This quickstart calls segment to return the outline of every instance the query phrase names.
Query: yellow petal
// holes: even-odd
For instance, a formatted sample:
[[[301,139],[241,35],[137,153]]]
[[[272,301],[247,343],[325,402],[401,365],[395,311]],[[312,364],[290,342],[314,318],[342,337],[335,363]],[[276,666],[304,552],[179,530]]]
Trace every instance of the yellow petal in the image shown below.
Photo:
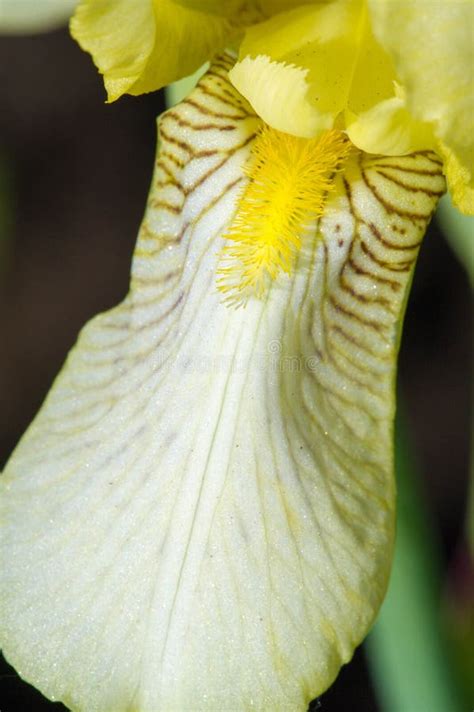
[[[230,16],[245,8],[245,6],[249,3],[245,0],[174,0],[175,4],[190,9],[208,13],[214,13],[223,16]]]
[[[371,29],[369,20],[364,4],[361,35],[358,51],[353,73],[350,93],[347,102],[348,108],[355,113],[359,114],[367,111],[377,104],[394,96],[394,83],[397,78],[394,65],[390,56],[376,40]],[[382,149],[378,149],[378,153],[383,153]]]
[[[272,127],[281,131],[309,138],[332,126],[333,120],[332,113],[321,114],[308,99],[308,84],[306,78],[309,70],[271,60],[268,56],[261,55],[254,58],[247,56],[233,67],[229,74],[230,79],[239,92],[246,98],[260,117]]]
[[[139,94],[155,90],[195,71],[224,44],[231,30],[228,20],[215,15],[184,7],[170,0],[100,0],[81,0],[71,23],[71,33],[85,51],[90,52],[97,67],[104,76],[104,83],[111,102],[125,93]]]
[[[399,97],[393,97],[377,104],[367,111],[358,116],[350,111],[346,111],[346,131],[352,142],[359,148],[369,153],[379,153],[389,156],[402,155],[435,147],[435,142],[430,125],[416,120],[407,111],[404,100]]]
[[[304,137],[311,137],[333,126],[339,114],[348,107],[356,113],[366,111],[376,103],[393,96],[394,68],[389,57],[372,36],[364,3],[360,0],[336,0],[335,2],[306,5],[279,14],[247,30],[240,51],[240,62],[231,78],[239,90],[249,100],[266,122],[275,128]],[[266,63],[260,60],[253,65],[250,58],[267,57]]]
[[[474,186],[474,44],[473,40],[474,4],[471,0],[437,2],[433,3],[426,0],[400,3],[394,0],[369,0],[370,13],[375,34],[379,40],[392,55],[397,71],[406,90],[408,110],[419,120],[433,123],[435,136],[440,142],[441,149],[446,160],[445,168],[449,187],[453,192],[453,200],[465,211],[472,211],[472,198]]]
[[[437,150],[444,160],[444,168],[448,184],[448,188],[452,198],[453,203],[460,211],[466,215],[474,215],[474,185],[473,172],[472,168],[473,164],[472,159],[464,162],[447,143],[439,141],[437,145]]]
[[[358,0],[338,0],[331,4],[303,6],[280,14],[247,30],[240,51],[239,58],[266,56],[274,63],[254,65],[247,60],[239,75],[239,91],[251,101],[255,94],[254,83],[259,85],[259,104],[268,103],[268,107],[262,115],[272,127],[305,137],[313,136],[317,133],[332,126],[336,117],[347,103],[358,45],[360,40],[361,11],[362,3]],[[281,125],[282,117],[286,114],[286,129]],[[261,69],[267,69],[266,73],[259,77]],[[291,82],[295,81],[295,90],[291,88]],[[245,79],[243,71],[244,67],[248,73]]]
[[[225,233],[232,221],[259,120],[228,82],[225,69],[231,61],[221,58],[195,89],[191,99],[167,112],[160,121],[160,148],[146,213],[134,255],[130,292],[121,305],[87,324],[39,413],[9,461],[2,476],[0,559],[0,642],[8,660],[51,699],[59,699],[76,712],[263,710],[306,712],[310,700],[326,689],[368,631],[384,596],[391,564],[394,529],[393,427],[395,366],[404,306],[423,231],[444,186],[435,157],[421,155],[392,159],[354,153],[337,179],[320,222],[308,225],[293,274],[280,274],[264,300],[252,299],[244,310],[227,309],[214,286]]]
[[[81,0],[70,24],[71,33],[85,51],[90,52],[97,67],[104,76],[104,82],[110,102],[115,100],[124,93],[128,92],[143,73],[153,49],[155,40],[155,25],[152,1],[130,2],[126,0],[104,0],[100,3],[93,0]]]
[[[267,17],[284,11],[293,9],[297,6],[301,6],[310,4],[314,4],[321,0],[258,0],[258,3],[264,14]]]

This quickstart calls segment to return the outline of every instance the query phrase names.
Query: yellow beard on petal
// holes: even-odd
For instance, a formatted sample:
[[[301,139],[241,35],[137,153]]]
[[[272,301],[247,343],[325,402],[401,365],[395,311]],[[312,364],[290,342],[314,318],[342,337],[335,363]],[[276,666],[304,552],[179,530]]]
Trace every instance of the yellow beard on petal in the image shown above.
[[[240,198],[234,220],[224,238],[227,242],[222,251],[217,282],[218,289],[225,295],[226,302],[236,305],[244,305],[250,296],[262,297],[269,281],[275,279],[281,271],[290,273],[297,252],[301,246],[301,239],[310,223],[322,214],[327,196],[333,186],[336,173],[341,169],[352,148],[352,144],[340,130],[328,130],[317,139],[305,139],[281,132],[265,125],[256,138],[249,161],[244,170],[249,180]]]

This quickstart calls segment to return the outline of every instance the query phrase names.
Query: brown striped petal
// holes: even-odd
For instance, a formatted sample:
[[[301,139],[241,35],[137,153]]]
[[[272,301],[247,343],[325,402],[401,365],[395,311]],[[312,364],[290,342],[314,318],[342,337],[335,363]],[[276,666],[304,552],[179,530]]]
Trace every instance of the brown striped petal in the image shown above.
[[[368,631],[384,595],[391,562],[394,532],[393,426],[395,369],[401,320],[418,248],[444,184],[439,159],[428,153],[389,158],[354,153],[329,200],[323,217],[307,232],[294,273],[280,275],[263,299],[251,299],[244,310],[225,307],[215,286],[223,233],[232,219],[250,146],[260,122],[227,80],[228,59],[215,62],[190,97],[160,119],[160,148],[147,209],[135,251],[130,292],[123,304],[87,324],[40,412],[12,456],[3,476],[0,612],[1,639],[7,659],[44,694],[82,712],[210,710],[305,710],[310,699],[326,689]]]

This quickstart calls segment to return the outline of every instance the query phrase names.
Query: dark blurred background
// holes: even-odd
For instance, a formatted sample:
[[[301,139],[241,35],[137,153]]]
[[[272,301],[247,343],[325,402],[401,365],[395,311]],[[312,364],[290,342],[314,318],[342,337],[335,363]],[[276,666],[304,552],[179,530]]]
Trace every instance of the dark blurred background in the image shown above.
[[[162,92],[136,98],[127,97],[107,106],[102,83],[88,56],[62,31],[32,37],[0,38],[0,162],[0,186],[10,206],[0,239],[0,470],[38,409],[80,329],[90,317],[117,304],[127,293],[131,256],[148,189],[155,153],[155,119],[165,106]],[[400,388],[405,401],[422,476],[421,485],[429,516],[438,537],[444,578],[452,571],[463,541],[469,457],[470,335],[470,291],[467,277],[434,221],[422,247],[407,313],[400,362]],[[353,662],[344,668],[334,686],[311,708],[329,712],[351,710],[378,711],[363,650],[358,650]],[[34,712],[66,709],[50,702],[20,680],[5,662],[0,670],[0,712]]]

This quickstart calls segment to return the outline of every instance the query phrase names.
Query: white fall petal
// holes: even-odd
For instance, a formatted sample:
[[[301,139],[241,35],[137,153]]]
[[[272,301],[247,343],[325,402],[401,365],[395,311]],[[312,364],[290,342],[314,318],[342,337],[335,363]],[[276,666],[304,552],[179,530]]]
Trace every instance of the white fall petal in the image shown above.
[[[229,227],[244,180],[242,168],[260,121],[227,80],[228,60],[220,58],[189,97],[160,119],[160,147],[147,209],[135,251],[130,293],[122,305],[87,324],[40,412],[10,459],[3,476],[1,566],[0,633],[5,655],[23,677],[48,696],[82,712],[150,712],[275,710],[304,712],[309,701],[328,687],[368,630],[384,596],[390,568],[394,535],[393,421],[395,368],[403,309],[419,245],[444,184],[438,159],[429,153],[388,159],[355,152],[329,199],[323,218],[307,232],[293,275],[280,275],[263,300],[253,299],[242,310],[225,306],[215,284],[223,231]]]

